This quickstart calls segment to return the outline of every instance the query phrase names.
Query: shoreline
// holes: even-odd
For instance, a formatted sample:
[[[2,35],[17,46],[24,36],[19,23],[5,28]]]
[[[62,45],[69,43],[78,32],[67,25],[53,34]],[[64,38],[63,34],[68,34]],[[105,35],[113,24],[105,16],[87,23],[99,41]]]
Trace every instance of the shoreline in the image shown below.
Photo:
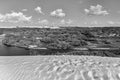
[[[69,50],[82,51],[109,51],[120,50],[120,48],[104,48],[94,47],[96,48],[92,47],[94,48],[89,47],[86,47],[82,48],[74,48]],[[3,43],[3,45],[10,47],[15,47],[22,48],[30,50],[30,49],[37,50],[50,50],[44,47],[40,48],[41,47],[36,47],[30,48],[27,46],[23,46],[11,45]],[[55,50],[63,50],[61,49],[52,49]]]

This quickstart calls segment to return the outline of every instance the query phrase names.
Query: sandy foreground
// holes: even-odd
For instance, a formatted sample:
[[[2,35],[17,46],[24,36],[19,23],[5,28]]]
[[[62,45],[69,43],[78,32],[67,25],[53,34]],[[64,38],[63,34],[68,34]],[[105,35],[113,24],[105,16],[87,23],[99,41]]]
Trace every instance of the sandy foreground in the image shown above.
[[[89,56],[8,56],[1,56],[0,59],[0,80],[120,80],[120,59],[118,58],[97,57]]]

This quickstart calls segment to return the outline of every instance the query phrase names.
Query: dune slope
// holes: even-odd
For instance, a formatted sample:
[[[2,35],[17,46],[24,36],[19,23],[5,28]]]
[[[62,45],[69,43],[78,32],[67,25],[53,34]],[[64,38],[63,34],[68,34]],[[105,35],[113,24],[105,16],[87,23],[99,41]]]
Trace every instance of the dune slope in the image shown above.
[[[102,57],[78,56],[21,56],[3,57],[1,55],[0,60],[0,80],[120,80],[120,59],[118,58],[112,58]]]

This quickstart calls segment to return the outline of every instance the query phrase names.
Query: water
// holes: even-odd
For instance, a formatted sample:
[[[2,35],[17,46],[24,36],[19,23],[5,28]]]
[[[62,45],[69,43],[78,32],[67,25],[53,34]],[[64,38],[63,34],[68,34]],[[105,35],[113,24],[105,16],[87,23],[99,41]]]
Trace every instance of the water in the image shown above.
[[[48,50],[50,49],[45,50],[41,49],[42,50],[36,50],[30,49],[32,50],[22,48],[14,47],[9,47],[2,44],[1,46],[0,44],[0,56],[24,56],[37,55],[56,55],[54,54],[61,52],[59,53],[69,52],[69,50]]]
[[[52,50],[36,50],[30,49],[32,50],[22,48],[14,47],[9,47],[4,45],[0,45],[0,56],[24,56],[29,55],[27,56],[32,55],[52,55],[53,53],[53,55],[58,52],[67,52],[69,51],[65,51],[63,50],[64,51]]]
[[[8,47],[4,45],[0,45],[0,56],[18,56],[29,55],[30,51],[22,48],[12,47]]]

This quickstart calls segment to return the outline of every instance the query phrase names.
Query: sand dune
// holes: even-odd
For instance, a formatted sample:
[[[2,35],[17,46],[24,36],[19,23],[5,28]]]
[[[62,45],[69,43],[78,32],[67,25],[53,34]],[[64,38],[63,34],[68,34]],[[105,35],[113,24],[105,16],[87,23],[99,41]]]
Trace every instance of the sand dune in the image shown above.
[[[118,58],[111,58],[103,57],[105,58],[99,57],[92,57],[79,56],[81,57],[75,56],[39,56],[20,56],[6,57],[2,57],[1,55],[0,60],[0,80],[120,80],[120,59]]]

